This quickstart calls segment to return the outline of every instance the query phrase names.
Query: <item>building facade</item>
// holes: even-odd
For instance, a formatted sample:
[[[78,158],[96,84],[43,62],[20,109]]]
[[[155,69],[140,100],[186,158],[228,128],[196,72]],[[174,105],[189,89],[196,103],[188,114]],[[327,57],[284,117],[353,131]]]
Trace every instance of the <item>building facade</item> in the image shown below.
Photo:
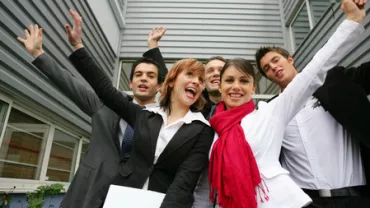
[[[58,182],[63,183],[67,188],[84,154],[88,149],[91,119],[65,96],[41,73],[31,63],[33,58],[15,38],[23,35],[23,29],[28,27],[30,23],[38,23],[44,30],[44,50],[73,75],[84,81],[67,59],[72,50],[67,41],[63,24],[73,24],[68,12],[69,7],[75,9],[83,16],[84,44],[100,66],[112,79],[113,85],[122,90],[128,90],[129,71],[134,60],[147,50],[147,36],[152,27],[161,26],[168,28],[166,34],[159,44],[169,69],[176,60],[192,57],[204,61],[211,56],[220,55],[229,58],[241,57],[254,62],[254,53],[260,46],[271,45],[282,46],[288,49],[294,56],[297,69],[302,70],[312,57],[330,36],[344,17],[337,4],[322,0],[217,0],[213,1],[199,0],[111,0],[107,1],[95,0],[30,1],[18,0],[5,0],[0,2],[1,15],[0,108],[0,191],[7,191],[16,186],[15,192],[22,193],[33,190],[39,185]],[[364,22],[366,31],[357,45],[340,63],[345,66],[354,66],[370,60],[370,15]],[[260,94],[275,94],[280,90],[266,79],[258,75],[258,88]],[[369,14],[369,3],[365,7]]]

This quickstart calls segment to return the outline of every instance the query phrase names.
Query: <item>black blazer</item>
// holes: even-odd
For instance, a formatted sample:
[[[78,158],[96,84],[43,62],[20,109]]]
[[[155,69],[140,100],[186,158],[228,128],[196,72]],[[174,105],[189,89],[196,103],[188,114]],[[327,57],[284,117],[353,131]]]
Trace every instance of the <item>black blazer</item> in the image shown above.
[[[363,164],[365,169],[367,181],[367,186],[366,195],[370,197],[370,103],[367,97],[370,93],[370,62],[367,62],[356,68],[350,68],[346,70],[344,67],[336,67],[328,72],[324,85],[319,88],[313,95],[318,99],[323,108],[329,112],[336,120],[339,123],[351,134],[352,138],[357,139],[361,142],[361,151],[363,159]]]
[[[102,206],[112,180],[119,175],[119,171],[124,158],[121,158],[118,133],[120,117],[101,102],[99,98],[91,88],[80,80],[75,77],[68,71],[62,68],[47,54],[43,54],[35,59],[33,63],[39,70],[49,78],[52,83],[80,109],[85,113],[92,118],[92,130],[88,150],[83,159],[73,179],[61,204],[62,208],[98,208]],[[158,48],[154,48],[144,53],[143,56],[154,59],[161,67],[161,74],[167,72],[163,58]],[[127,100],[132,100],[128,96]]]
[[[164,200],[161,207],[191,207],[193,203],[193,191],[196,185],[202,169],[208,164],[208,153],[213,140],[213,130],[207,125],[199,121],[195,121],[189,124],[184,124],[173,137],[160,156],[154,165],[154,156],[159,132],[163,122],[162,117],[158,114],[147,111],[132,103],[124,96],[112,86],[111,82],[102,70],[97,66],[84,47],[74,52],[69,58],[94,89],[103,102],[130,124],[135,129],[133,149],[130,158],[126,163],[122,163],[120,170],[120,175],[111,182],[120,185],[127,186],[141,189],[149,176],[149,190],[166,193]]]

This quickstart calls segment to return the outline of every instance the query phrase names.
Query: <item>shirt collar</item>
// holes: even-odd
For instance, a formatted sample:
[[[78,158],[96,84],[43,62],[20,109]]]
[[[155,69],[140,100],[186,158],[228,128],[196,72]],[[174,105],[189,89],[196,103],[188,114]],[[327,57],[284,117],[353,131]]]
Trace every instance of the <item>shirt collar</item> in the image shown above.
[[[153,108],[158,107],[157,103],[150,103],[145,105],[144,104],[145,108]],[[137,101],[134,99],[133,98],[133,103],[139,105]]]
[[[189,124],[194,121],[199,121],[209,126],[210,126],[209,122],[206,120],[202,114],[203,113],[197,112],[193,112],[190,110],[189,110],[184,117],[178,120],[177,122],[181,121],[187,124]],[[167,115],[163,108],[157,107],[153,107],[155,108],[146,108],[145,110],[158,114],[160,114],[165,121],[167,121]]]

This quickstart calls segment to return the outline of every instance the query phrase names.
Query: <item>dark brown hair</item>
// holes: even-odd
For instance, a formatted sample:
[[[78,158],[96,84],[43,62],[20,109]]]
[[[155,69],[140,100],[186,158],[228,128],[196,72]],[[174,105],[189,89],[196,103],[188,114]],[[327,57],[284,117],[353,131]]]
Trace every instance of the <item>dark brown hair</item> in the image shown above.
[[[242,73],[252,77],[254,82],[255,82],[255,70],[252,64],[248,61],[242,58],[236,58],[228,60],[222,69],[220,73],[220,80],[222,80],[222,77],[227,68],[231,67],[229,66],[233,66],[237,69]]]
[[[289,52],[283,48],[275,46],[266,46],[259,48],[256,52],[255,57],[258,71],[264,76],[267,77],[261,66],[260,60],[261,62],[261,60],[267,53],[272,52],[276,52],[283,56],[284,58],[288,59],[289,56],[291,56]]]

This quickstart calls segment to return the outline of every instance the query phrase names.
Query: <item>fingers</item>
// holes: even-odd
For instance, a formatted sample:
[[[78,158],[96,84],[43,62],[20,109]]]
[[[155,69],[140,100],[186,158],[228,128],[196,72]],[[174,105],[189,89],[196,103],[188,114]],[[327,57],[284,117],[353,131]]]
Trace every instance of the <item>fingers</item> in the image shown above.
[[[24,32],[26,38],[28,38],[30,35],[27,29],[25,29]]]
[[[24,44],[26,40],[19,37],[17,37],[17,40],[22,43]]]
[[[75,11],[71,9],[70,8],[69,12],[73,18],[74,20],[74,27],[81,27],[82,23],[82,17]]]
[[[36,39],[38,36],[39,32],[39,28],[37,24],[35,24],[33,33]]]
[[[42,39],[43,33],[43,28],[40,28],[38,33],[38,37],[41,39]]]
[[[32,37],[34,33],[34,29],[32,24],[30,24],[29,28],[30,34]]]
[[[72,36],[71,28],[69,24],[66,24],[65,27],[65,31],[66,29],[67,36],[70,36],[68,37]]]

